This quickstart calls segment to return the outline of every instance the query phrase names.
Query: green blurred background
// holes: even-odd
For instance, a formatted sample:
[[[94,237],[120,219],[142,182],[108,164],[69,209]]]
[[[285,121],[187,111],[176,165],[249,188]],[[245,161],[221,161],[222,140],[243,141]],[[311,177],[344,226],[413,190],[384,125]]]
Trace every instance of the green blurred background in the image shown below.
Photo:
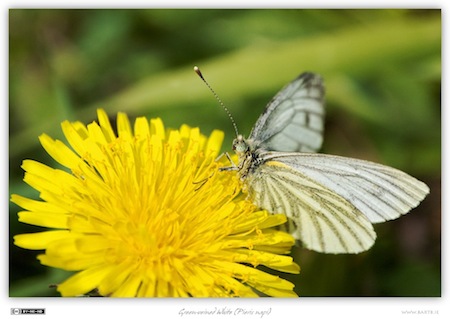
[[[206,135],[218,128],[227,132],[223,150],[229,152],[233,134],[231,123],[212,95],[191,69],[197,65],[232,113],[241,132],[246,135],[267,103],[280,88],[303,71],[314,71],[324,76],[327,88],[327,119],[323,152],[377,161],[401,169],[426,182],[432,192],[416,210],[400,219],[375,226],[378,236],[375,246],[367,252],[357,255],[325,255],[297,248],[292,254],[302,268],[301,275],[285,276],[296,284],[296,291],[302,296],[441,296],[441,10],[293,10],[256,9],[248,10],[157,9],[141,10],[34,10],[15,9],[9,11],[9,36],[10,192],[36,198],[38,194],[22,182],[23,172],[20,167],[23,158],[33,158],[55,167],[54,161],[42,150],[37,138],[43,131],[55,138],[63,139],[59,123],[66,119],[90,122],[96,118],[96,108],[103,107],[112,117],[119,111],[127,112],[132,119],[136,116],[161,117],[168,127],[178,127],[184,123],[200,127]],[[14,247],[10,241],[10,296],[56,296],[49,284],[60,282],[70,274],[40,265],[36,258],[37,252]],[[10,203],[10,239],[15,234],[36,231],[40,228],[17,223],[18,207]]]

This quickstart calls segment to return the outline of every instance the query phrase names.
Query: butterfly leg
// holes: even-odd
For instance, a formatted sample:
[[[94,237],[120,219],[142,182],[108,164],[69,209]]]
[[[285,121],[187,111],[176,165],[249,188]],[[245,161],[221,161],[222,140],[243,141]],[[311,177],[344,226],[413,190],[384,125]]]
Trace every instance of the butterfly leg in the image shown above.
[[[224,155],[226,156],[228,160],[231,164],[231,166],[221,167],[220,166],[219,171],[235,171],[239,170],[239,168],[233,161],[230,156],[226,151],[225,153],[223,153],[216,158],[216,162],[220,160],[223,156]]]

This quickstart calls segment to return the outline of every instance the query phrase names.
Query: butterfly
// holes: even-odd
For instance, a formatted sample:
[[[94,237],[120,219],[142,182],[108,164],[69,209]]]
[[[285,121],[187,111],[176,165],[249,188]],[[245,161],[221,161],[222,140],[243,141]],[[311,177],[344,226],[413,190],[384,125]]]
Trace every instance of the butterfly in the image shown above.
[[[228,155],[232,165],[220,168],[221,171],[236,171],[241,182],[243,190],[255,205],[273,214],[285,214],[288,219],[285,228],[308,249],[324,253],[359,253],[367,250],[375,243],[376,235],[372,223],[378,223],[398,218],[417,206],[429,192],[428,185],[397,169],[369,161],[326,154],[316,153],[321,147],[323,140],[325,106],[324,102],[325,90],[321,76],[307,72],[300,75],[280,91],[268,104],[253,128],[247,139],[236,132],[237,136],[233,142],[232,147],[238,157],[238,163],[234,164]]]

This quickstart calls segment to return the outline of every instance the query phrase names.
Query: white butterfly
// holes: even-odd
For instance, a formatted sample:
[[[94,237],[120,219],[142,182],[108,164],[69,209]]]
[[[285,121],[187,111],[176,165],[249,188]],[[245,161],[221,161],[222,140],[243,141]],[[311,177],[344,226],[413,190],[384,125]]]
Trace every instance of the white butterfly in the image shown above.
[[[315,153],[322,146],[324,121],[324,87],[321,77],[312,73],[303,73],[279,92],[269,104],[257,121],[248,139],[239,134],[233,142],[233,150],[237,153],[239,160],[238,165],[220,168],[226,171],[236,171],[250,200],[256,205],[274,214],[281,213],[288,217],[287,230],[308,249],[326,253],[357,253],[367,250],[374,244],[376,237],[372,224],[394,219],[408,212],[419,204],[429,192],[427,185],[402,171],[386,166],[363,160]]]

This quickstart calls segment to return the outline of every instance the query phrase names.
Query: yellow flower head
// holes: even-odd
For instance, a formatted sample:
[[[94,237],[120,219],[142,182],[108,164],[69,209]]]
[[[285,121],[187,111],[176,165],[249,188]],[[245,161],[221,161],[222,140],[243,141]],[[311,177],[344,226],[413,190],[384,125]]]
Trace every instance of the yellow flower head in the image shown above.
[[[140,118],[135,121],[133,131],[126,115],[119,112],[116,136],[104,110],[98,110],[99,121],[86,126],[79,122],[62,122],[62,128],[72,150],[63,143],[44,134],[39,139],[47,152],[70,172],[52,168],[32,160],[24,160],[22,167],[26,171],[24,181],[40,192],[41,202],[12,194],[12,201],[26,210],[19,213],[19,221],[52,229],[44,232],[15,235],[16,246],[28,249],[45,250],[38,258],[44,265],[77,272],[56,288],[64,296],[75,296],[85,294],[96,288],[102,296],[131,297],[168,297],[189,296],[198,297],[257,296],[262,294],[272,296],[295,296],[292,283],[257,269],[259,265],[290,273],[299,273],[299,268],[290,257],[282,255],[289,252],[294,240],[291,236],[272,228],[285,222],[285,215],[271,215],[264,211],[256,211],[253,205],[239,196],[239,185],[233,173],[218,172],[216,160],[223,138],[223,133],[215,130],[208,138],[200,134],[199,130],[184,125],[178,130],[166,131],[161,120]]]

